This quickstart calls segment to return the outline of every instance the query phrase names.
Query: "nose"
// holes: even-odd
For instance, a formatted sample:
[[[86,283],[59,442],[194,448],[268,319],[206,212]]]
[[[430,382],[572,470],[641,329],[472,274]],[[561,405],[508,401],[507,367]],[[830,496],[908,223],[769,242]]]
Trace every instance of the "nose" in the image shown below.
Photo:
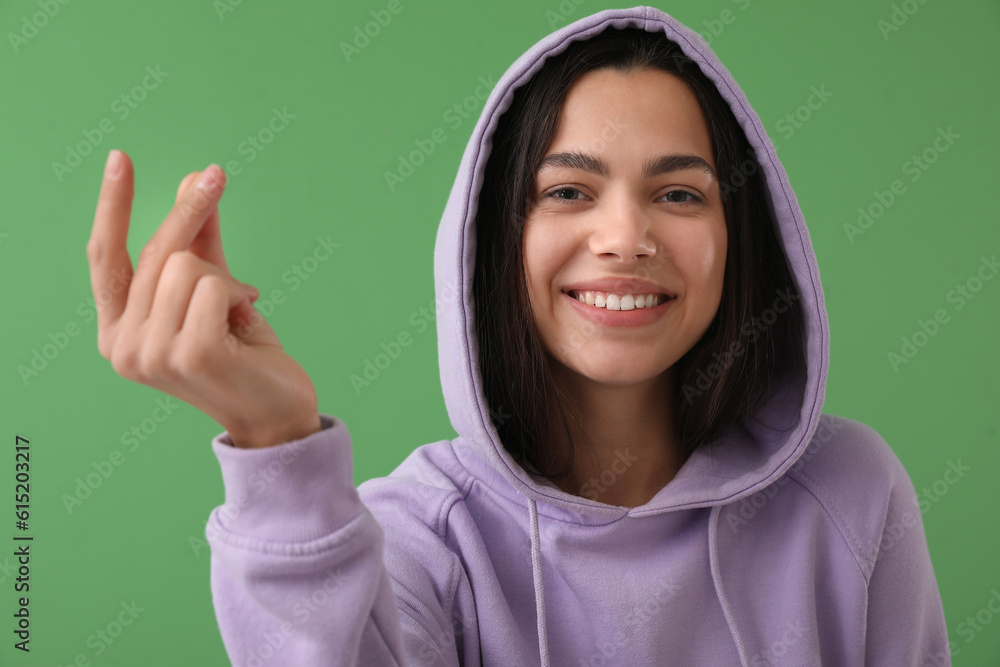
[[[650,236],[650,220],[640,206],[625,197],[616,202],[607,201],[607,210],[597,216],[597,225],[590,237],[589,244],[591,251],[598,257],[610,259],[617,257],[620,262],[629,262],[654,256],[656,252],[656,243]]]

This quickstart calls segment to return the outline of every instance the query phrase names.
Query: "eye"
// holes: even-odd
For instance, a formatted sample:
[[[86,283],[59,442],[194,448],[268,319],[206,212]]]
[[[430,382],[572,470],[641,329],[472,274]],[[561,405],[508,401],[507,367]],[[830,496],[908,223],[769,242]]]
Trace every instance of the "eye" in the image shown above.
[[[581,199],[586,196],[578,189],[570,187],[560,187],[545,194],[544,197],[546,198],[566,200],[574,200]]]
[[[665,198],[671,203],[687,204],[692,203],[703,203],[703,199],[700,197],[686,190],[673,190],[660,197]],[[678,198],[673,197],[678,195]]]

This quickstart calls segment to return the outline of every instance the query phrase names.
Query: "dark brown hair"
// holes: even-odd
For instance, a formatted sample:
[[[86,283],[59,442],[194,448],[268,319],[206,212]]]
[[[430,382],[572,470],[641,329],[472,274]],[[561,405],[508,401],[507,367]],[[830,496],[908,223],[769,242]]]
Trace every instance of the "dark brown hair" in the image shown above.
[[[790,371],[804,378],[803,321],[797,291],[780,244],[757,158],[727,103],[699,68],[666,35],[637,29],[609,29],[589,40],[573,42],[561,53],[549,58],[527,83],[514,92],[512,103],[498,121],[479,199],[476,222],[477,245],[474,281],[475,314],[484,391],[498,433],[509,454],[528,472],[557,480],[572,471],[574,448],[567,421],[583,422],[556,387],[531,314],[522,253],[523,226],[533,192],[535,174],[549,146],[566,92],[579,76],[594,69],[609,68],[623,72],[648,68],[661,69],[684,80],[696,95],[711,137],[729,238],[720,308],[705,334],[675,365],[677,403],[675,423],[683,461],[699,447],[715,440],[729,427],[744,425],[775,388],[775,380]],[[571,447],[565,456],[555,451],[550,436],[558,428],[563,428]],[[771,306],[780,294],[786,294],[787,310],[779,316]],[[742,344],[743,353],[733,354],[734,343]]]

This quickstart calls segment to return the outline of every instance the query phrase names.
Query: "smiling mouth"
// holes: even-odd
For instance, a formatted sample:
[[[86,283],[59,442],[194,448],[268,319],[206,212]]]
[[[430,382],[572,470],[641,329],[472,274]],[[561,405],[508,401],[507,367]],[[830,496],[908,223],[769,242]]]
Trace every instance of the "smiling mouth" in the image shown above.
[[[628,310],[650,308],[659,306],[675,297],[662,293],[632,294],[618,294],[600,291],[582,290],[569,290],[566,294],[572,298],[591,306],[608,310]]]

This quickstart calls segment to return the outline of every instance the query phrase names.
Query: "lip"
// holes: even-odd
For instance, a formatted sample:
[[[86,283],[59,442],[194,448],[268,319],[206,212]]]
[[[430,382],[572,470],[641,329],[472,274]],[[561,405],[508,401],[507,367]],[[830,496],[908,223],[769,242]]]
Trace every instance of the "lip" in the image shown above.
[[[665,287],[651,282],[639,279],[611,278],[602,278],[575,283],[562,288],[563,294],[572,291],[597,291],[608,292],[619,295],[632,294],[637,296],[641,294],[663,294],[672,299],[677,295]]]
[[[615,327],[637,327],[649,325],[659,320],[667,311],[676,299],[671,297],[659,305],[649,308],[640,308],[624,311],[614,311],[589,305],[564,292],[563,296],[570,301],[572,306],[583,316],[600,325]]]

